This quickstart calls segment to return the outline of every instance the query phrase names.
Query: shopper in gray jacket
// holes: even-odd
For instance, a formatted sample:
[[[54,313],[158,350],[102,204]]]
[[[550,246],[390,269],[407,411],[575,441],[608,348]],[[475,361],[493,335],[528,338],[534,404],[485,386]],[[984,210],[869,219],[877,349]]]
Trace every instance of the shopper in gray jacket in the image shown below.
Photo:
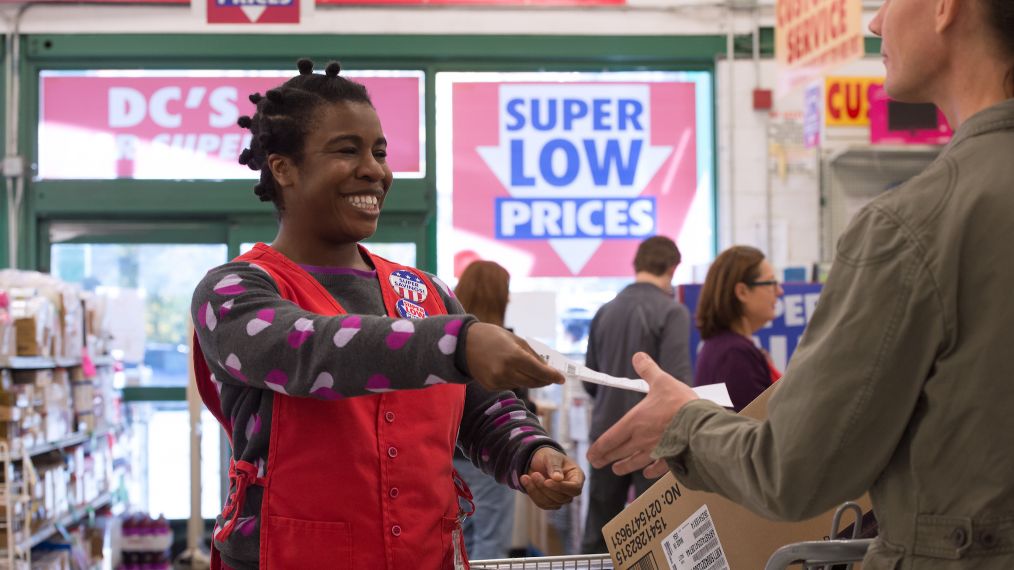
[[[839,241],[836,258],[818,308],[770,403],[766,422],[742,418],[694,397],[692,392],[660,371],[646,355],[635,356],[635,366],[652,387],[645,400],[600,439],[588,455],[595,467],[610,464],[620,474],[647,467],[650,474],[658,473],[660,457],[686,487],[717,492],[772,518],[804,519],[869,490],[880,525],[880,535],[866,556],[863,569],[1014,569],[1014,366],[1014,304],[1010,292],[1014,284],[1014,3],[1008,0],[887,0],[870,26],[883,40],[887,91],[895,100],[936,102],[957,130],[953,140],[925,172],[863,208]]]
[[[691,323],[688,309],[674,298],[672,284],[674,273],[681,260],[679,249],[671,238],[656,235],[643,241],[639,246],[634,259],[635,281],[597,311],[590,328],[585,364],[591,369],[619,377],[635,377],[636,372],[631,365],[631,356],[643,350],[656,359],[663,370],[689,383],[692,379],[689,340]],[[618,514],[625,505],[631,486],[638,495],[649,488],[652,482],[639,473],[618,476],[607,469],[593,469],[589,475],[588,510],[582,542],[582,552],[591,554],[608,552],[601,530],[602,526]],[[586,389],[593,398],[592,418],[588,440],[593,442],[644,398],[643,394],[622,389],[586,384]]]

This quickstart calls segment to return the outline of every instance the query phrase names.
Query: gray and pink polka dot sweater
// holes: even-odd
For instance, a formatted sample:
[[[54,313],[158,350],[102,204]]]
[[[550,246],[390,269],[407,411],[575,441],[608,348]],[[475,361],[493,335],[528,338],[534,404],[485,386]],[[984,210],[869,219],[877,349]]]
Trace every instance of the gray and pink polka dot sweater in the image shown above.
[[[386,391],[422,389],[435,383],[449,382],[466,384],[464,408],[458,438],[458,447],[475,465],[501,482],[521,491],[519,476],[527,471],[532,454],[541,446],[561,447],[549,438],[537,420],[511,392],[492,393],[470,380],[464,358],[468,327],[475,319],[465,313],[447,286],[429,274],[450,314],[417,320],[387,318],[376,273],[343,268],[303,266],[350,314],[330,317],[311,313],[282,298],[273,279],[256,265],[234,261],[211,270],[194,292],[192,308],[196,332],[220,397],[224,414],[232,420],[233,457],[256,465],[261,477],[271,468],[267,464],[273,397],[303,397],[329,399],[367,395]],[[261,486],[249,487],[236,529],[225,542],[216,542],[225,564],[236,570],[258,569],[260,509],[263,495]],[[335,485],[342,485],[340,474],[335,475]]]

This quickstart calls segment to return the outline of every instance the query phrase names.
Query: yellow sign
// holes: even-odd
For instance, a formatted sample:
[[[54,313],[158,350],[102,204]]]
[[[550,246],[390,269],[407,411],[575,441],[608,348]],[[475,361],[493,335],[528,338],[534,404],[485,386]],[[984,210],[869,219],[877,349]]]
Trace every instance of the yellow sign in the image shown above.
[[[778,92],[785,93],[809,83],[831,68],[862,57],[865,51],[862,27],[862,0],[776,0],[775,54],[779,64]]]
[[[824,96],[825,102],[824,109],[825,125],[830,127],[847,126],[866,126],[870,125],[869,116],[869,99],[868,95],[870,87],[874,85],[883,85],[884,77],[826,77],[825,82]]]

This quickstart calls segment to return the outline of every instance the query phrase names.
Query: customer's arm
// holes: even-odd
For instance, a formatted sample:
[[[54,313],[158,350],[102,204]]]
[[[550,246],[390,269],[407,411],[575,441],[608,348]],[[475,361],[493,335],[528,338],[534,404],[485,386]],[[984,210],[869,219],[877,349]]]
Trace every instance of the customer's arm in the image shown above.
[[[818,514],[840,501],[854,498],[867,491],[888,462],[904,434],[934,360],[954,333],[935,283],[927,269],[922,253],[906,227],[874,207],[864,210],[839,242],[837,258],[817,309],[769,405],[769,420],[760,422],[737,416],[704,401],[691,401],[675,416],[654,454],[667,458],[671,469],[687,487],[714,491],[767,516],[798,520]]]

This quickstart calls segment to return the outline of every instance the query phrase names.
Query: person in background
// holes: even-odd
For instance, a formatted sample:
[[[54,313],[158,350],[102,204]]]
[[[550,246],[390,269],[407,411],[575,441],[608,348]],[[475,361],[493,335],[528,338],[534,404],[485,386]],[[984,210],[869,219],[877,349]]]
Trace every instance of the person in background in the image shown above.
[[[340,64],[333,62],[317,75],[310,60],[299,60],[299,75],[262,95],[251,95],[257,112],[238,121],[252,132],[251,146],[241,153],[240,162],[261,173],[255,195],[276,205],[280,228],[272,245],[260,244],[231,262],[211,270],[195,290],[192,307],[195,330],[193,361],[200,396],[231,438],[230,494],[213,530],[213,569],[457,569],[467,563],[460,536],[460,497],[469,495],[452,470],[452,453],[456,443],[478,467],[526,493],[540,508],[557,509],[579,493],[584,475],[507,388],[540,386],[564,380],[522,341],[501,327],[478,322],[464,312],[445,285],[428,273],[376,257],[358,243],[374,234],[393,179],[381,122],[364,86],[339,76]]]
[[[481,560],[506,558],[509,554],[515,511],[515,492],[503,481],[499,481],[477,468],[459,449],[454,455],[454,467],[471,490],[475,509],[474,514],[463,522],[463,530],[466,549],[471,559]],[[472,261],[462,272],[454,292],[465,311],[473,315],[481,322],[503,327],[509,296],[510,273],[494,261]],[[514,389],[515,394],[533,414],[535,409],[529,398],[527,389]]]
[[[776,315],[777,299],[784,293],[775,276],[774,270],[761,251],[750,246],[733,246],[720,254],[711,265],[700,293],[696,315],[696,323],[704,342],[697,356],[695,380],[697,386],[725,383],[733,403],[733,411],[739,412],[781,376],[766,354],[754,344],[752,335],[772,321]]]
[[[633,261],[635,280],[596,312],[590,327],[586,364],[591,369],[618,377],[634,378],[636,373],[631,364],[631,356],[641,351],[651,354],[666,371],[688,382],[692,380],[689,338],[691,325],[689,311],[673,297],[672,279],[682,257],[674,241],[665,236],[654,236],[643,241],[638,248]],[[632,486],[638,496],[654,482],[639,473],[617,475],[608,469],[593,469],[589,475],[588,510],[581,547],[585,554],[606,553],[608,549],[601,532],[602,527],[624,508]],[[585,383],[585,388],[593,398],[592,417],[588,440],[593,442],[643,398],[643,393]]]
[[[1014,433],[1014,326],[1014,303],[1009,292],[1014,279],[1014,43],[1014,1],[999,0],[885,0],[869,27],[882,41],[888,96],[901,102],[934,102],[955,130],[952,140],[925,171],[872,201],[858,212],[838,242],[835,259],[814,315],[768,405],[766,421],[742,417],[702,400],[639,353],[634,364],[651,387],[645,400],[589,450],[589,459],[597,468],[611,463],[618,474],[643,469],[654,475],[668,467],[685,487],[719,493],[768,517],[801,521],[869,491],[881,531],[867,552],[862,568],[871,570],[1014,569],[1014,461],[1009,434]]]

